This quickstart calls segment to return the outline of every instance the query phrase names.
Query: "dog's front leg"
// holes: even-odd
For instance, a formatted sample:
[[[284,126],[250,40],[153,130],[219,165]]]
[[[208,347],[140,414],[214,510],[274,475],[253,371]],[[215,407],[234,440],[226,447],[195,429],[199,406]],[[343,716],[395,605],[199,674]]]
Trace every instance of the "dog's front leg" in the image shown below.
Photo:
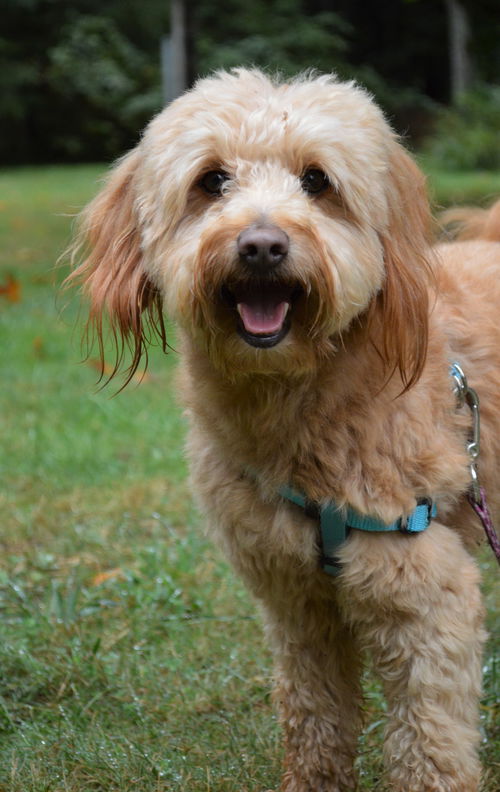
[[[355,627],[360,641],[372,653],[375,667],[383,681],[388,703],[388,720],[385,745],[385,757],[391,788],[397,792],[477,792],[480,772],[477,751],[479,740],[478,724],[482,646],[484,639],[478,570],[454,531],[435,523],[420,536],[356,534],[342,552],[344,569],[340,582],[343,592],[343,610]]]
[[[331,602],[303,601],[293,595],[288,611],[283,605],[279,610],[274,602],[265,610],[267,631],[274,650],[277,681],[275,695],[285,733],[285,770],[281,788],[283,792],[341,792],[354,789],[356,785],[353,762],[360,721],[360,659],[352,634],[341,626],[335,606]]]

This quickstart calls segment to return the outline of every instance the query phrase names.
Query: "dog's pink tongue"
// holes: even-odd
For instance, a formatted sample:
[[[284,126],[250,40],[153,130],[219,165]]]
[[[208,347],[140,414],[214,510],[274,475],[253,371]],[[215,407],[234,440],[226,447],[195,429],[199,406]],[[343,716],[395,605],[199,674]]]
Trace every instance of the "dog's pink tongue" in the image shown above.
[[[249,333],[256,335],[271,335],[278,332],[283,325],[290,305],[287,301],[279,301],[261,296],[258,298],[251,298],[247,297],[245,302],[238,302],[237,308],[245,329]]]

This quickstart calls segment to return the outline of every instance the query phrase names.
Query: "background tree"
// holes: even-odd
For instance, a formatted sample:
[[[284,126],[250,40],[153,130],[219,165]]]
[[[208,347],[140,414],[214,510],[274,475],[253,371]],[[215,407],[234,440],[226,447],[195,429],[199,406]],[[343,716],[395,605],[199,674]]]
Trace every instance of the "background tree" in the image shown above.
[[[161,107],[160,40],[169,30],[169,0],[3,0],[0,36],[0,163],[72,160],[108,160],[133,145],[149,117]],[[417,140],[428,131],[438,104],[450,102],[449,33],[446,0],[313,0],[192,0],[186,3],[189,33],[188,76],[190,81],[215,68],[250,63],[289,74],[310,67],[356,77],[375,94],[398,129]],[[475,83],[496,83],[500,72],[500,19],[496,0],[459,0],[467,14],[470,31],[468,51],[472,61]],[[491,89],[481,87],[483,97],[492,97]]]

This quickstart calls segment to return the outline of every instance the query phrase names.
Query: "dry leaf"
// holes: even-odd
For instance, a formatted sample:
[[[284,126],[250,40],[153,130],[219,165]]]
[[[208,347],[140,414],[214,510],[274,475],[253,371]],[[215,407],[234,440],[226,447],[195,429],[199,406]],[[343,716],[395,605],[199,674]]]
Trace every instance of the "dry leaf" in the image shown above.
[[[99,573],[92,578],[91,585],[96,586],[100,585],[105,582],[109,580],[113,580],[117,578],[125,579],[125,574],[121,568],[115,568],[113,569]]]
[[[20,281],[15,278],[11,275],[7,275],[6,280],[4,284],[0,284],[0,296],[4,296],[8,301],[13,303],[17,303],[21,301],[21,286]]]

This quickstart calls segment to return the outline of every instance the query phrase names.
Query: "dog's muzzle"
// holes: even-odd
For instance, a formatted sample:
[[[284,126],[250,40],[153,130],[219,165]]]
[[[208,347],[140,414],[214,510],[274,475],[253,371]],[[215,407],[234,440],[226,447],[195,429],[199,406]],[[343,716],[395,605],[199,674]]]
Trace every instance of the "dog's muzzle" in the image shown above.
[[[297,294],[297,288],[281,279],[280,274],[289,252],[289,237],[282,229],[270,224],[256,224],[244,229],[239,235],[237,241],[238,264],[242,279],[223,289],[225,298],[237,312],[237,331],[245,342],[252,346],[260,348],[270,348],[279,343],[286,335],[290,328],[290,313],[293,301]]]

